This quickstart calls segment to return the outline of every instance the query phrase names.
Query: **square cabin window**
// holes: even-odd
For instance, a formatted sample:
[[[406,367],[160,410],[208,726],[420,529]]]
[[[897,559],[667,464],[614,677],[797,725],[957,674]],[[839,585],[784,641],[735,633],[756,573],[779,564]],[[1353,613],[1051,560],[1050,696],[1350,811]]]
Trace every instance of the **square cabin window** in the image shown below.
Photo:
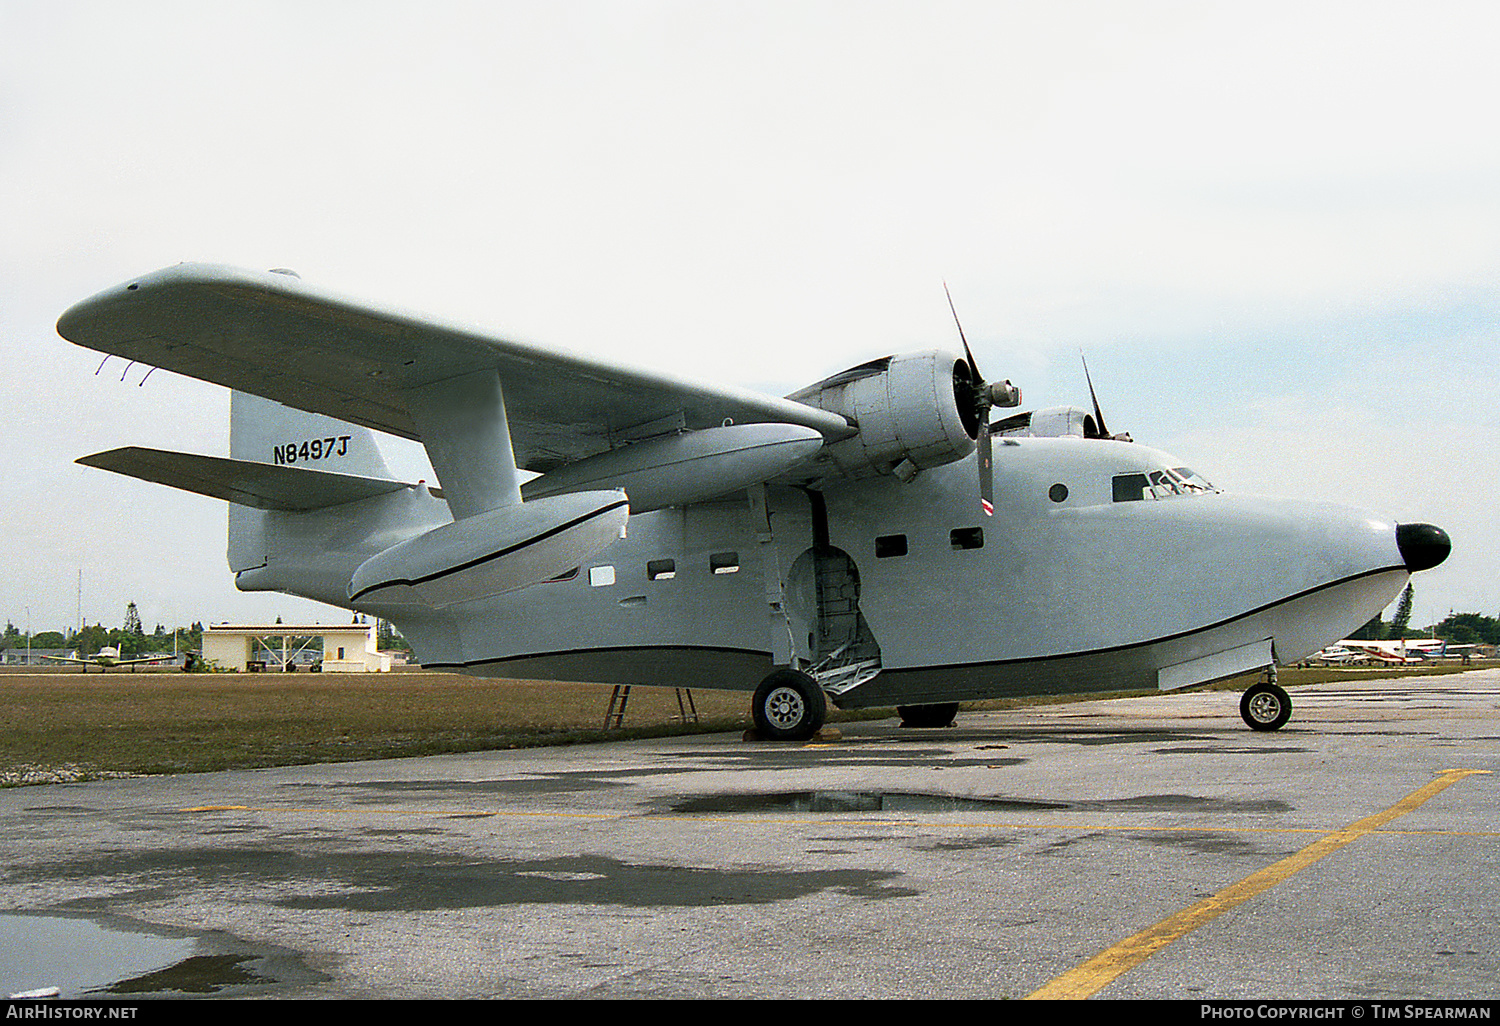
[[[713,553],[710,558],[710,566],[712,573],[716,575],[737,573],[740,569],[740,562],[738,553],[733,552]]]
[[[648,581],[665,580],[675,578],[675,561],[671,559],[660,559],[647,562]]]
[[[908,540],[905,533],[885,536],[878,536],[875,540],[875,554],[877,558],[886,558],[904,556],[908,554]]]
[[[598,587],[614,585],[616,577],[614,565],[604,565],[589,568],[589,581],[591,586]]]
[[[950,545],[952,549],[957,550],[982,548],[984,544],[983,528],[978,527],[958,529],[950,531]]]

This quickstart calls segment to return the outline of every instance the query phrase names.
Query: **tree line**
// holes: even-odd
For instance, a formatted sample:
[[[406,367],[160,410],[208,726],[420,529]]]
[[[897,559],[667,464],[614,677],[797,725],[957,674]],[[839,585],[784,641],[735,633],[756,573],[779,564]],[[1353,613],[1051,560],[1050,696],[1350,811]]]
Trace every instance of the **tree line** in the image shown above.
[[[1390,621],[1386,621],[1378,614],[1350,636],[1351,640],[1399,640],[1409,638],[1441,638],[1453,644],[1479,644],[1500,645],[1500,619],[1473,612],[1452,613],[1437,623],[1424,628],[1412,629],[1409,624],[1412,606],[1412,590],[1409,583],[1398,598]]]
[[[150,634],[144,630],[136,603],[127,604],[122,627],[107,628],[100,624],[88,624],[79,630],[66,634],[56,631],[37,632],[28,638],[32,649],[75,649],[82,655],[92,655],[105,646],[117,648],[123,658],[159,653],[202,651],[203,622],[194,622],[190,627],[169,629],[158,623]],[[409,645],[387,620],[377,620],[378,645],[383,650],[409,650]],[[0,650],[25,650],[29,646],[27,633],[8,621],[0,638]]]
[[[159,623],[150,634],[143,629],[136,605],[133,601],[127,606],[125,621],[121,627],[108,628],[100,624],[87,624],[79,630],[66,633],[50,630],[33,633],[30,637],[9,620],[0,639],[0,650],[25,650],[28,646],[34,649],[75,649],[81,654],[90,655],[107,646],[116,648],[124,658],[150,654],[195,651],[201,650],[203,627],[202,622],[194,622],[190,627],[170,629]]]

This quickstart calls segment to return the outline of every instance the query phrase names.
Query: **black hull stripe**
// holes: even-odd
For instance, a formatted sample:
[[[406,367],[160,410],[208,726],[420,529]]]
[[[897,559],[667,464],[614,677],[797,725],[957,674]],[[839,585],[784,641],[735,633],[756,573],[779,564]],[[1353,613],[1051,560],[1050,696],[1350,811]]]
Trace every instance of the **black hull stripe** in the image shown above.
[[[919,667],[891,667],[884,672],[899,672],[906,669],[939,670],[977,668],[1012,665],[1108,654],[1147,647],[1218,629],[1323,591],[1335,588],[1366,578],[1394,571],[1407,572],[1405,566],[1389,566],[1384,568],[1366,571],[1332,582],[1314,587],[1215,623],[1188,629],[1167,636],[1102,648],[1010,659],[938,664]],[[436,669],[457,669],[529,659],[541,659],[584,653],[634,652],[643,651],[716,651],[769,656],[768,650],[727,647],[684,645],[627,645],[561,650],[443,663],[421,663],[425,667]]]
[[[770,651],[722,646],[668,645],[636,645],[632,646],[611,646],[596,648],[554,651],[459,662],[427,663],[419,664],[425,669],[455,669],[532,659],[543,659],[569,656],[584,653],[591,655],[603,655],[611,653],[680,651],[687,652],[718,653],[756,657],[770,657]]]
[[[465,571],[474,567],[500,558],[543,541],[560,533],[571,529],[628,504],[628,500],[621,500],[557,526],[541,534],[492,553],[478,557],[456,566],[413,579],[395,579],[369,586],[349,597],[351,602],[373,591],[398,585],[415,586]]]

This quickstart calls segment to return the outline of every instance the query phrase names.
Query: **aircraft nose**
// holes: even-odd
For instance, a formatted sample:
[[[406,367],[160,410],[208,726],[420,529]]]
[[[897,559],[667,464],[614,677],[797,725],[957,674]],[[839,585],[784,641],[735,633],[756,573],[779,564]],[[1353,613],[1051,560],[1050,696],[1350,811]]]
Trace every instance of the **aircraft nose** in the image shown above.
[[[1417,572],[1435,567],[1447,558],[1451,549],[1451,542],[1447,533],[1435,525],[1420,523],[1397,524],[1396,533],[1398,549],[1409,572]]]

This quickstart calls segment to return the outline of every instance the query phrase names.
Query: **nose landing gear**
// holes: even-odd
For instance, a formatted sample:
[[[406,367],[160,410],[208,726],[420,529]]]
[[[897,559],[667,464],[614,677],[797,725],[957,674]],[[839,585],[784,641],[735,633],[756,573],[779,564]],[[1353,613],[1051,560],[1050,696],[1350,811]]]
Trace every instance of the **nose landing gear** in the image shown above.
[[[1240,702],[1240,712],[1246,724],[1252,729],[1258,731],[1274,731],[1280,729],[1289,720],[1292,710],[1292,704],[1288,693],[1276,683],[1276,669],[1274,664],[1267,668],[1266,679],[1254,684],[1243,693]]]

